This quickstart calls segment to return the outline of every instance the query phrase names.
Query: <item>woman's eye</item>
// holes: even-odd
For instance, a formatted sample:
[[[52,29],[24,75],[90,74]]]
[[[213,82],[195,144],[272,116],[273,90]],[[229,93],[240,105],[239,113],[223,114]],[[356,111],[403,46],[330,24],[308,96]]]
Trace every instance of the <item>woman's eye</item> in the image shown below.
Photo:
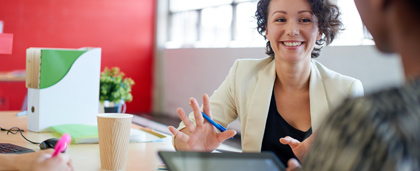
[[[278,22],[286,22],[286,19],[282,18],[279,18],[274,21]]]
[[[302,20],[301,18],[301,22],[311,22],[311,20],[307,18],[303,18]]]

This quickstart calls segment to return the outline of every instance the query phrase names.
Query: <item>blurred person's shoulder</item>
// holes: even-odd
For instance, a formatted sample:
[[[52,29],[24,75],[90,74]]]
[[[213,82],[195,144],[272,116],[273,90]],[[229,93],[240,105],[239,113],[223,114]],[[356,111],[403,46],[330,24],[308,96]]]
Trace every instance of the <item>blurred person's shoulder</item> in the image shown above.
[[[402,86],[389,88],[384,90],[380,90],[362,97],[354,98],[350,99],[346,99],[341,108],[356,111],[355,114],[362,114],[366,112],[396,113],[397,114],[401,110],[408,110],[408,108],[416,108],[420,109],[420,79],[416,79],[408,82]]]

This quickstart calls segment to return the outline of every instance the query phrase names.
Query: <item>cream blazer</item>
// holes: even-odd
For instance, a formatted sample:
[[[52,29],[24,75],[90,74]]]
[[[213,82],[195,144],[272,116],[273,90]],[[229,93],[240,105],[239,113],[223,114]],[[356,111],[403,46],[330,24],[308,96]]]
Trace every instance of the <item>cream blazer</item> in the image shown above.
[[[213,120],[225,127],[230,123],[238,118],[241,124],[241,134],[242,150],[245,152],[260,152],[268,113],[275,79],[276,75],[275,70],[275,64],[273,56],[261,59],[240,59],[236,60],[227,77],[210,98],[210,106]],[[343,75],[328,69],[318,62],[312,59],[311,63],[310,86],[310,105],[311,125],[313,131],[317,130],[325,117],[347,97],[362,96],[364,92],[362,84],[359,80]],[[196,122],[192,113],[188,117],[194,122]],[[181,122],[178,129],[182,129],[186,126]]]

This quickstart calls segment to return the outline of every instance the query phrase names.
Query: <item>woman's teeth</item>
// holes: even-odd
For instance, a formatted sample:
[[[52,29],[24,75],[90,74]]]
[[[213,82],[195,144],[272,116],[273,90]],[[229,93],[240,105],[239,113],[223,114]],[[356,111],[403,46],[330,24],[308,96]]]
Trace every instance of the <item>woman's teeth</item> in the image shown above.
[[[294,47],[294,46],[298,46],[302,44],[302,42],[283,42],[284,45]]]

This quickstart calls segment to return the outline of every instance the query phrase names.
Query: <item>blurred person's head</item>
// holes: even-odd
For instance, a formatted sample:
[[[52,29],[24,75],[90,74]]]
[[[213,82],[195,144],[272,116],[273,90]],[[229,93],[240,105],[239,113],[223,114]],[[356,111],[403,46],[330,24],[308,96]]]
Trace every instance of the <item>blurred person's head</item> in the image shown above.
[[[375,0],[377,1],[369,0],[354,0],[362,20],[372,35],[378,49],[384,52],[392,52],[396,51],[395,46],[398,42],[394,42],[395,38],[391,32],[399,32],[408,34],[408,30],[414,25],[418,24],[419,19],[420,15],[420,0]],[[407,29],[402,29],[398,30],[397,27],[404,27]]]
[[[363,22],[371,34],[375,42],[376,46],[380,51],[388,53],[397,52],[401,57],[406,78],[413,78],[420,77],[420,56],[419,58],[420,52],[419,46],[420,42],[420,19],[420,0],[354,0]]]
[[[287,13],[291,6],[295,6],[299,3],[305,5],[298,7],[302,9],[306,7],[310,9],[311,17],[312,21],[317,30],[317,35],[320,35],[312,42],[306,42],[310,49],[312,58],[315,58],[319,56],[322,47],[331,43],[337,35],[339,30],[342,30],[342,23],[339,19],[340,13],[338,7],[332,3],[328,0],[260,0],[257,6],[257,10],[255,14],[257,21],[257,29],[260,34],[264,36],[265,40],[267,38],[266,53],[271,56],[274,56],[276,50],[275,48],[277,43],[270,40],[267,34],[270,23],[277,18],[271,18],[274,12],[278,10],[283,10]],[[290,11],[287,15],[290,19]]]
[[[406,77],[408,81],[404,87],[381,91],[362,98],[347,100],[327,118],[325,122],[320,128],[309,154],[303,161],[304,170],[420,170],[420,66],[420,32],[420,0],[355,0],[358,9],[363,22],[371,33],[378,49],[384,52],[397,52],[401,57]]]

